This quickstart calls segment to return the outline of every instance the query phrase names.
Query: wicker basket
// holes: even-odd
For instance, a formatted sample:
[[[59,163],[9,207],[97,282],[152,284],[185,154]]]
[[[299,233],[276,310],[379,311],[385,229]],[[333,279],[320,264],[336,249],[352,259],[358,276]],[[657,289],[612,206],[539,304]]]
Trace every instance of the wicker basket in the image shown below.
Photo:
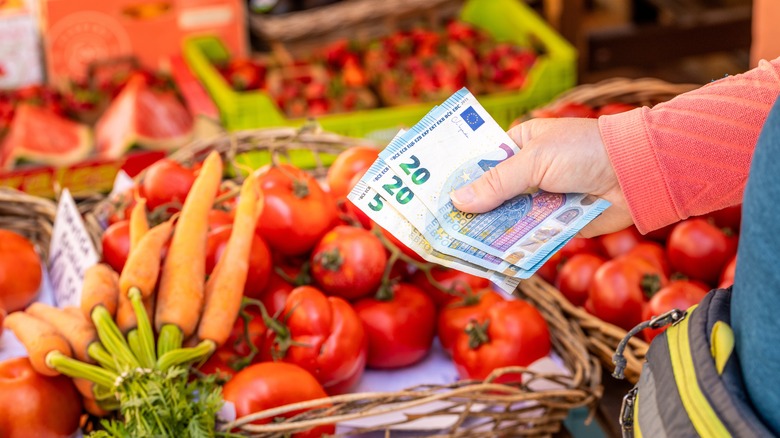
[[[50,199],[33,196],[11,188],[0,187],[0,229],[7,229],[18,233],[32,242],[43,260],[48,262],[48,256],[57,207],[56,202]],[[86,228],[98,250],[102,229],[96,221],[85,221]],[[83,214],[91,209],[96,198],[92,197],[83,204],[79,204],[79,209]]]
[[[263,425],[248,425],[255,417],[276,416],[306,407],[321,406],[322,401],[285,406],[240,419],[227,427],[238,427],[247,433],[265,436],[281,436],[299,429],[380,415],[438,401],[452,403],[448,408],[424,414],[428,417],[440,415],[457,416],[459,420],[444,433],[455,436],[548,436],[559,430],[570,409],[583,406],[594,407],[602,395],[600,364],[587,353],[585,332],[560,309],[561,298],[555,296],[558,292],[541,280],[533,279],[521,283],[517,295],[532,302],[542,313],[549,324],[554,349],[571,375],[540,374],[529,370],[522,384],[509,385],[486,382],[461,382],[448,386],[433,386],[417,387],[398,392],[361,394],[348,394],[327,399],[328,407],[311,410],[282,422]],[[300,130],[288,128],[242,131],[224,135],[213,140],[197,142],[181,149],[171,156],[175,160],[189,164],[203,159],[211,150],[218,150],[228,164],[241,152],[269,150],[273,161],[282,160],[294,150],[303,149],[313,152],[315,157],[325,153],[337,153],[355,144],[365,144],[365,140],[359,140],[319,131],[314,126]],[[114,210],[113,201],[106,199],[95,205],[91,216],[106,217]],[[311,170],[315,177],[323,177],[328,169],[317,159]],[[536,391],[529,388],[541,381],[556,388]],[[496,376],[504,372],[527,371],[521,367],[496,371]],[[349,434],[366,432],[373,429],[351,429]],[[424,415],[409,416],[403,422],[411,422]],[[236,186],[241,177],[225,182]]]
[[[674,84],[651,78],[636,79],[616,78],[593,84],[582,85],[562,94],[555,100],[541,109],[553,109],[567,103],[580,103],[598,107],[608,103],[619,102],[643,106],[651,106],[671,99],[676,96],[702,86],[695,84]],[[588,349],[609,369],[613,368],[612,358],[618,344],[628,333],[621,328],[605,322],[587,312],[583,308],[573,306],[560,292],[553,295],[566,316],[576,322],[586,332]],[[624,352],[627,360],[626,379],[633,383],[638,380],[649,344],[637,337],[633,337]],[[533,110],[526,118],[533,118]]]
[[[347,0],[338,3],[298,12],[293,12],[281,15],[250,14],[249,23],[251,31],[258,37],[268,43],[271,48],[297,55],[307,54],[313,49],[327,43],[342,39],[368,41],[388,34],[397,29],[408,27],[417,23],[422,23],[434,26],[458,15],[464,0]]]

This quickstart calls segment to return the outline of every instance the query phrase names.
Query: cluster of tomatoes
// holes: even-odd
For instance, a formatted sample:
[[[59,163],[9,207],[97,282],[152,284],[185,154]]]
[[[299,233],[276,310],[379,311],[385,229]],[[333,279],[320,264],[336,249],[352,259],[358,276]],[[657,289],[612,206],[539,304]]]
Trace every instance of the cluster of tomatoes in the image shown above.
[[[342,153],[329,169],[327,190],[303,170],[285,164],[271,167],[257,179],[265,200],[254,238],[249,273],[244,293],[249,304],[235,324],[232,337],[200,370],[232,376],[224,387],[224,398],[236,403],[238,416],[280,404],[350,391],[360,380],[366,368],[395,369],[413,365],[427,356],[437,335],[463,379],[484,379],[493,369],[508,366],[526,366],[550,353],[550,336],[545,320],[538,310],[523,300],[508,300],[493,290],[487,280],[422,262],[419,256],[379,228],[373,228],[367,218],[344,197],[378,155],[378,149],[357,146]],[[148,169],[139,186],[131,189],[142,193],[155,221],[157,214],[170,215],[185,197],[197,171],[165,158]],[[120,216],[130,210],[120,208],[103,236],[104,260],[120,271],[128,250],[128,221]],[[216,264],[230,235],[232,221],[229,201],[211,212],[207,252],[207,273]],[[280,381],[312,382],[316,389],[305,384],[291,385]],[[504,381],[517,380],[520,376],[504,376]]]
[[[600,319],[627,330],[646,320],[676,308],[684,310],[696,304],[714,287],[724,288],[733,284],[741,210],[739,205],[721,210],[702,217],[694,217],[642,236],[633,226],[617,232],[590,239],[574,238],[538,271],[539,275],[556,286],[570,302],[585,309]],[[646,329],[642,334],[648,342],[663,331]]]

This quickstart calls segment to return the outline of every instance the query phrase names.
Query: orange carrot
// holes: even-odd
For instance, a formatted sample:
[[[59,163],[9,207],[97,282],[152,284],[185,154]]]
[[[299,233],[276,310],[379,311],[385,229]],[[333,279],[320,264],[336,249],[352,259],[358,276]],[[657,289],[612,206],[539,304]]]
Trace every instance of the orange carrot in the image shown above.
[[[73,382],[76,388],[85,400],[95,400],[95,395],[93,390],[95,383],[89,380],[82,378],[74,378]]]
[[[257,212],[263,208],[263,200],[254,175],[250,174],[243,183],[235,215],[232,232],[225,249],[205,287],[205,305],[198,329],[198,338],[202,340],[211,340],[218,346],[223,345],[228,338],[239,312],[248,271],[252,243],[258,216]]]
[[[125,334],[131,330],[135,329],[137,326],[137,319],[130,301],[126,294],[120,294],[119,298],[119,302],[115,318],[116,323],[119,329]]]
[[[98,305],[104,306],[113,317],[116,312],[119,292],[118,281],[118,275],[109,265],[100,263],[92,266],[85,271],[84,279],[82,288],[81,305],[82,312],[86,318],[91,320],[91,315],[94,308]]]
[[[146,198],[138,198],[134,206],[131,211],[129,224],[130,246],[131,253],[137,246],[143,237],[149,230],[149,225],[146,214]]]
[[[97,332],[91,322],[85,319],[81,313],[76,316],[69,312],[63,310],[40,302],[37,302],[30,305],[25,312],[39,319],[50,323],[68,342],[73,352],[74,357],[84,362],[95,363],[89,356],[87,351],[90,344],[98,341]]]
[[[155,322],[158,330],[167,325],[173,325],[181,331],[184,338],[189,337],[196,329],[203,302],[208,216],[214,202],[222,178],[222,160],[217,152],[212,152],[206,159],[185,201],[173,234],[172,241],[164,265],[157,297]]]
[[[170,220],[157,225],[147,232],[136,246],[131,250],[119,279],[120,293],[126,296],[132,286],[138,287],[144,298],[151,296],[157,283],[159,274],[162,255],[162,249],[170,236],[173,224]]]
[[[110,415],[111,411],[104,409],[99,401],[84,397],[83,403],[85,410],[90,414],[97,417],[104,417]]]
[[[72,351],[67,341],[57,330],[54,326],[45,321],[23,312],[14,312],[5,319],[4,326],[13,332],[25,347],[33,367],[38,373],[49,376],[56,376],[61,374],[47,365],[46,357],[52,352],[59,352],[68,357],[72,357]]]

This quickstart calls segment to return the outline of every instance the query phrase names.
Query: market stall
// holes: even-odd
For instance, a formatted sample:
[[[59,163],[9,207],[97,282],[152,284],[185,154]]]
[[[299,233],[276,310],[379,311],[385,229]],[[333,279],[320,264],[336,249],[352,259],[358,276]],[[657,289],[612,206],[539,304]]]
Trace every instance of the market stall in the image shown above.
[[[18,29],[17,47],[0,40],[0,436],[191,437],[226,436],[612,436],[614,429],[595,422],[618,423],[614,386],[601,379],[616,370],[633,384],[639,381],[651,342],[713,290],[733,284],[742,205],[721,209],[642,235],[634,226],[586,239],[580,233],[609,211],[611,200],[590,193],[549,192],[533,187],[478,214],[457,209],[456,192],[524,153],[521,140],[506,131],[531,119],[579,118],[589,121],[658,105],[701,85],[648,78],[616,78],[578,86],[577,46],[562,38],[535,2],[516,0],[427,0],[292,2],[243,2],[216,0],[197,5],[44,0],[0,4],[0,35]],[[45,63],[30,60],[15,48],[28,46],[46,53]]]

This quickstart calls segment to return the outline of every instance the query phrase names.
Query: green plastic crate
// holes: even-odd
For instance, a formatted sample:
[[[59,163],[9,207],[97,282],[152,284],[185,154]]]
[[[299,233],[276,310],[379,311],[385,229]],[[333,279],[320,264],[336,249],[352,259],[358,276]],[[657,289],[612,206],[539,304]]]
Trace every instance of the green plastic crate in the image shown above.
[[[576,82],[576,50],[550,27],[546,22],[520,0],[470,0],[465,3],[460,15],[461,19],[485,30],[499,41],[510,41],[523,46],[535,45],[543,48],[546,54],[540,57],[529,73],[527,85],[521,90],[479,96],[480,102],[499,124],[506,128],[517,117],[531,109],[543,105],[562,92],[574,86]],[[251,129],[274,126],[301,126],[306,119],[287,119],[265,92],[238,92],[233,90],[214,67],[213,63],[229,59],[230,55],[220,40],[214,37],[204,36],[187,39],[183,48],[184,56],[190,67],[207,89],[220,111],[223,124],[229,130]],[[436,102],[432,102],[320,116],[317,120],[325,130],[349,136],[362,137],[397,128],[411,126],[422,118]]]

